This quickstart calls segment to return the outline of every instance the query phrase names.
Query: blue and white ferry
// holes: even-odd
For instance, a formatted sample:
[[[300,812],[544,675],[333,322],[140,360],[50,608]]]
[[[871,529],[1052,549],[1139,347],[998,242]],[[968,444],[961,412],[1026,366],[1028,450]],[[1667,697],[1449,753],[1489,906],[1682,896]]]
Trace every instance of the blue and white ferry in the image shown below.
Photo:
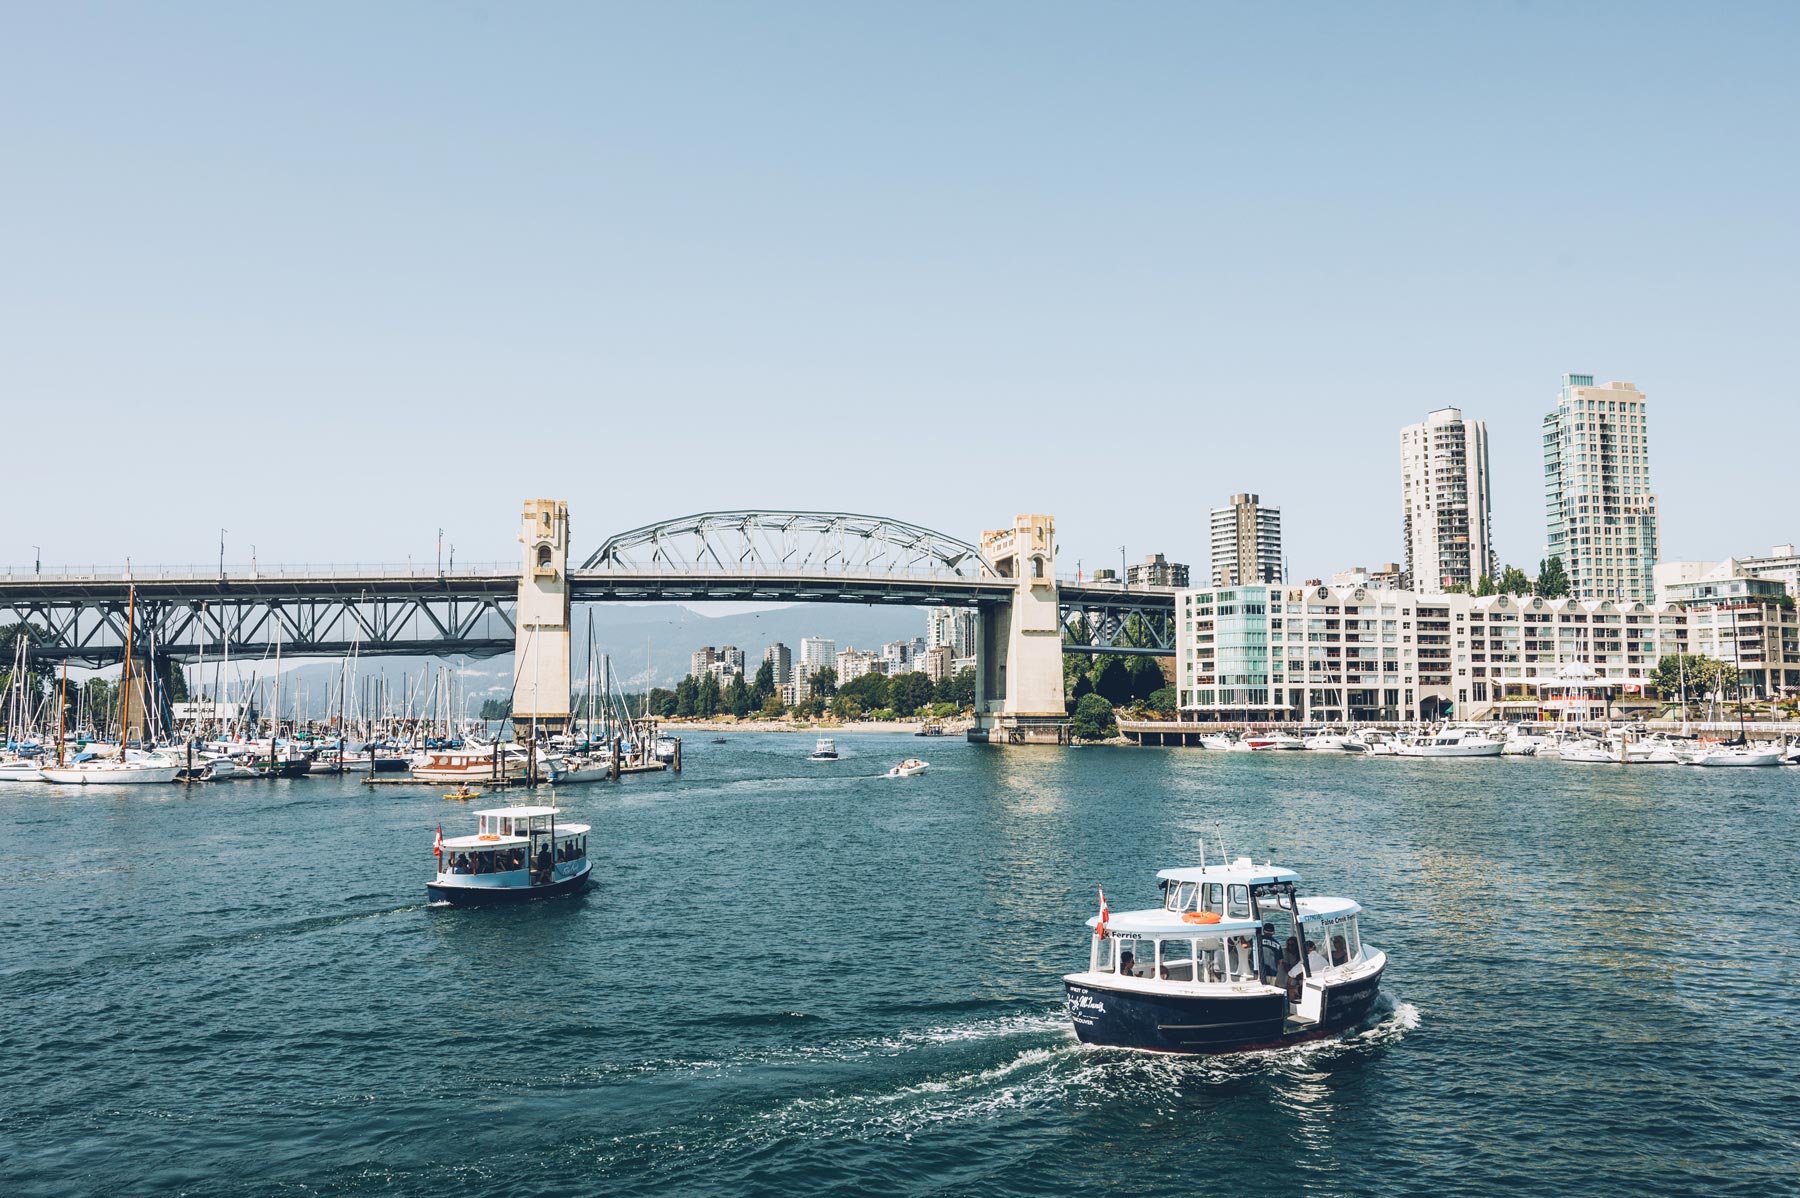
[[[1093,930],[1088,969],[1065,976],[1067,1011],[1083,1043],[1172,1053],[1205,1054],[1268,1048],[1339,1033],[1363,1022],[1375,1006],[1387,960],[1384,952],[1360,941],[1361,906],[1347,898],[1299,897],[1295,871],[1240,858],[1227,864],[1163,870],[1157,874],[1164,898],[1161,907],[1109,914],[1102,891],[1100,914],[1087,922]]]
[[[475,835],[444,839],[440,829],[433,849],[439,863],[435,880],[426,887],[431,900],[461,905],[489,905],[577,893],[588,885],[592,867],[587,857],[587,838],[591,825],[561,821],[558,808],[546,806],[513,806],[475,812],[479,828]]]

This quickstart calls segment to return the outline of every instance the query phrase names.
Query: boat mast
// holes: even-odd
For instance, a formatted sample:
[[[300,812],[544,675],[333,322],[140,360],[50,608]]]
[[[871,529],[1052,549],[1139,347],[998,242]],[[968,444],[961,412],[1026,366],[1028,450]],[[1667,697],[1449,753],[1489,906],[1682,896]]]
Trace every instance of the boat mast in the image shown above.
[[[125,747],[129,740],[130,727],[129,721],[131,671],[131,659],[134,647],[133,635],[135,618],[135,586],[128,587],[128,606],[124,665],[122,676],[121,701],[121,739],[120,760],[124,761]]]
[[[64,754],[66,715],[67,672],[67,659],[62,664],[62,677],[59,691],[57,747],[57,762],[59,769],[64,763]]]

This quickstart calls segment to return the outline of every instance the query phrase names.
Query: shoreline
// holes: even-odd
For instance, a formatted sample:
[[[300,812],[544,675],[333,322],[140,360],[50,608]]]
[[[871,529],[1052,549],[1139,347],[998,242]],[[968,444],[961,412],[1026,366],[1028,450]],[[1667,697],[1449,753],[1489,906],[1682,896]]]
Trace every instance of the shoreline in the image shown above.
[[[916,733],[924,727],[924,722],[915,720],[828,722],[796,724],[783,720],[706,721],[676,722],[664,719],[660,725],[662,733],[668,735],[681,735],[688,731],[706,732],[851,733],[859,732]],[[964,720],[942,723],[945,738],[964,736],[973,722]]]

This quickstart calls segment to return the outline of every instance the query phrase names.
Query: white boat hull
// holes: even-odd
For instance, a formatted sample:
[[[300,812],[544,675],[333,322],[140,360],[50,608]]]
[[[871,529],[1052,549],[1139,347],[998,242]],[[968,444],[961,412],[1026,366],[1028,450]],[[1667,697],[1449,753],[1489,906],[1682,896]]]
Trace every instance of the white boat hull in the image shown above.
[[[1472,744],[1415,746],[1405,745],[1395,747],[1395,755],[1412,758],[1431,758],[1435,759],[1500,757],[1503,753],[1504,745],[1498,741],[1487,744]]]
[[[42,770],[41,775],[45,781],[63,785],[106,786],[165,784],[174,782],[182,767],[178,765],[154,766],[49,767]]]
[[[34,782],[42,780],[42,770],[38,764],[27,762],[8,762],[0,765],[0,782]]]
[[[1703,755],[1688,763],[1704,767],[1759,767],[1780,765],[1782,755],[1778,749],[1766,751],[1738,753],[1732,752],[1716,752]]]

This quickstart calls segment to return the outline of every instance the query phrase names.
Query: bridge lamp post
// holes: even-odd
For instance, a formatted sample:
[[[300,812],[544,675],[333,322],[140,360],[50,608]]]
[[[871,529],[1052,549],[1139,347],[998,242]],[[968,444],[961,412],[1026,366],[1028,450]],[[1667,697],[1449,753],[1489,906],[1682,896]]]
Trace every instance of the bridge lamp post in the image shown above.
[[[437,574],[441,578],[444,572],[443,563],[443,553],[444,545],[443,538],[444,530],[440,527],[437,531]]]
[[[228,530],[221,527],[220,532],[219,565],[219,578],[222,582],[225,577],[225,537]]]
[[[41,547],[34,545],[34,576],[41,576]]]

